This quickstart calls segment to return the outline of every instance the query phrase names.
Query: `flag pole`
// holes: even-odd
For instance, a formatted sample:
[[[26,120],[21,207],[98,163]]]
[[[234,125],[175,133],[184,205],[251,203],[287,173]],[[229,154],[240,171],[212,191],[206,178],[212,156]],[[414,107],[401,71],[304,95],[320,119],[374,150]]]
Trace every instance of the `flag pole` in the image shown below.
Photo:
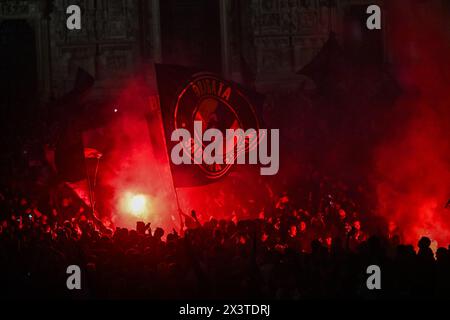
[[[180,227],[180,235],[183,233],[184,225],[182,217],[182,212],[180,204],[179,197],[178,193],[177,188],[174,181],[172,172],[170,168],[170,163],[168,163],[169,165],[170,178],[172,183],[171,182],[174,191],[177,207],[178,217],[179,215]],[[168,157],[167,152],[165,152],[165,153]],[[170,161],[169,158],[168,161]]]
[[[87,161],[86,157],[84,157],[84,161],[86,173],[86,178],[88,186],[89,197],[91,210],[92,211],[92,215],[94,215],[95,209],[94,201],[93,188],[91,185],[90,177],[89,174]]]
[[[184,227],[181,211],[182,213],[181,208],[179,200],[178,192],[177,189],[174,184],[173,177],[172,178],[172,182],[174,189],[176,200],[178,212],[180,223],[180,231],[182,234]]]
[[[177,208],[180,224],[180,235],[183,230],[183,223],[179,198],[178,192],[174,181],[172,172],[170,166],[170,157],[168,153],[167,148],[164,129],[159,99],[159,95],[150,97],[151,112],[147,116],[147,124],[149,131],[150,137],[152,134],[151,129],[151,125],[155,124],[159,125],[160,140],[165,151],[163,152],[164,156],[162,156],[161,152],[157,152],[158,156],[157,157],[161,162],[165,162],[168,164],[170,173],[171,185],[174,191]],[[158,118],[156,121],[152,121],[152,112]],[[157,148],[157,146],[152,145],[153,148]],[[160,171],[165,171],[164,169]],[[164,160],[161,158],[164,157]]]

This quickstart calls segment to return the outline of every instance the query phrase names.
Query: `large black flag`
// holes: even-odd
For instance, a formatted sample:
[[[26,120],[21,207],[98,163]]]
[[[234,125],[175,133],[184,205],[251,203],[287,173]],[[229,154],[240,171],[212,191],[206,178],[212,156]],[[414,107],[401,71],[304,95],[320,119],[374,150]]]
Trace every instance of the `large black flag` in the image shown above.
[[[95,82],[95,79],[83,69],[79,68],[76,77],[74,87],[71,91],[61,98],[56,103],[57,121],[60,125],[60,131],[55,151],[55,162],[59,177],[62,181],[73,182],[86,178],[85,164],[84,159],[84,150],[82,138],[82,131],[80,125],[82,121],[84,109],[84,99],[89,93]]]
[[[348,75],[354,68],[337,39],[335,34],[331,32],[329,37],[315,57],[299,71],[296,73],[305,75],[312,79],[322,93],[328,93],[334,90],[338,87],[347,86],[346,81],[348,81]]]
[[[225,129],[260,129],[260,117],[263,98],[262,96],[235,83],[224,79],[219,75],[197,69],[173,65],[155,64],[156,72],[166,144],[175,187],[186,187],[202,185],[214,182],[223,177],[231,170],[233,164],[181,164],[175,165],[170,159],[172,148],[179,143],[171,141],[171,135],[175,129],[187,129],[194,138],[194,121],[201,121],[203,131],[212,128],[218,129],[225,135]],[[200,151],[193,148],[195,154]]]

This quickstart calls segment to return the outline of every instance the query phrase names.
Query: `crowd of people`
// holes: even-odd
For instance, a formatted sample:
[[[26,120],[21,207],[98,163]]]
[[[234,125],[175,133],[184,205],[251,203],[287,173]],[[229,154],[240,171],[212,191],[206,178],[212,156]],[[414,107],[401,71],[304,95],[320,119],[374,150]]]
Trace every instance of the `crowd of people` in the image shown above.
[[[249,299],[253,298],[282,299],[327,298],[385,298],[450,297],[450,256],[448,248],[440,247],[435,253],[430,249],[431,241],[425,237],[418,242],[418,249],[408,244],[402,244],[400,230],[389,224],[375,224],[359,211],[365,209],[350,199],[358,198],[358,193],[344,192],[334,189],[328,189],[322,180],[318,194],[313,190],[308,193],[305,189],[282,193],[274,199],[273,206],[252,217],[217,218],[194,212],[182,213],[183,226],[170,230],[165,230],[145,222],[138,222],[135,229],[120,228],[99,228],[86,208],[69,197],[63,197],[59,206],[49,205],[43,209],[39,202],[5,188],[0,193],[0,269],[3,279],[0,297],[17,298],[123,299],[139,298],[150,299]],[[78,265],[82,271],[82,290],[71,291],[66,287],[67,269],[71,265]],[[367,269],[371,265],[378,265],[382,273],[382,290],[369,290],[366,285]],[[298,192],[303,192],[305,201],[299,201]]]

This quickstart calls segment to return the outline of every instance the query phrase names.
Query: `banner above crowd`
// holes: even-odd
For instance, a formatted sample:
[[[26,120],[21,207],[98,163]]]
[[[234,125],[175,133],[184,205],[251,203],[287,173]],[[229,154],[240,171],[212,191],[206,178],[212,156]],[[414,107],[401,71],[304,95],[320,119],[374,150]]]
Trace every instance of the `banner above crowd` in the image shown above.
[[[161,109],[167,148],[169,156],[176,142],[171,141],[172,132],[178,129],[185,129],[190,132],[195,140],[194,123],[201,123],[204,130],[212,128],[217,129],[224,133],[228,129],[241,129],[246,130],[252,128],[258,130],[260,126],[259,115],[263,101],[262,96],[235,83],[224,79],[218,75],[196,69],[173,65],[156,64],[156,71]],[[226,161],[222,164],[216,163],[212,164],[198,163],[194,165],[178,164],[176,165],[170,162],[175,187],[187,187],[211,183],[225,176],[234,166]],[[196,153],[201,151],[194,148],[192,159],[196,158]],[[222,157],[227,158],[226,151]]]

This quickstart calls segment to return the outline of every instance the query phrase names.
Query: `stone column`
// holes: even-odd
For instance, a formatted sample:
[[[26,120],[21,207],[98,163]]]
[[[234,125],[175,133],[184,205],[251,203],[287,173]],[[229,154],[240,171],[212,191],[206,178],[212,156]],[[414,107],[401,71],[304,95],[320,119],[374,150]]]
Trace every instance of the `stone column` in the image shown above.
[[[161,34],[160,8],[160,0],[151,0],[149,8],[151,10],[150,14],[151,18],[151,30],[152,52],[152,57],[154,61],[158,63],[163,61],[162,60]]]
[[[220,18],[221,40],[221,51],[222,69],[222,73],[225,78],[229,78],[231,74],[231,53],[230,32],[230,28],[229,11],[230,5],[229,0],[220,0],[219,9],[220,7]]]

